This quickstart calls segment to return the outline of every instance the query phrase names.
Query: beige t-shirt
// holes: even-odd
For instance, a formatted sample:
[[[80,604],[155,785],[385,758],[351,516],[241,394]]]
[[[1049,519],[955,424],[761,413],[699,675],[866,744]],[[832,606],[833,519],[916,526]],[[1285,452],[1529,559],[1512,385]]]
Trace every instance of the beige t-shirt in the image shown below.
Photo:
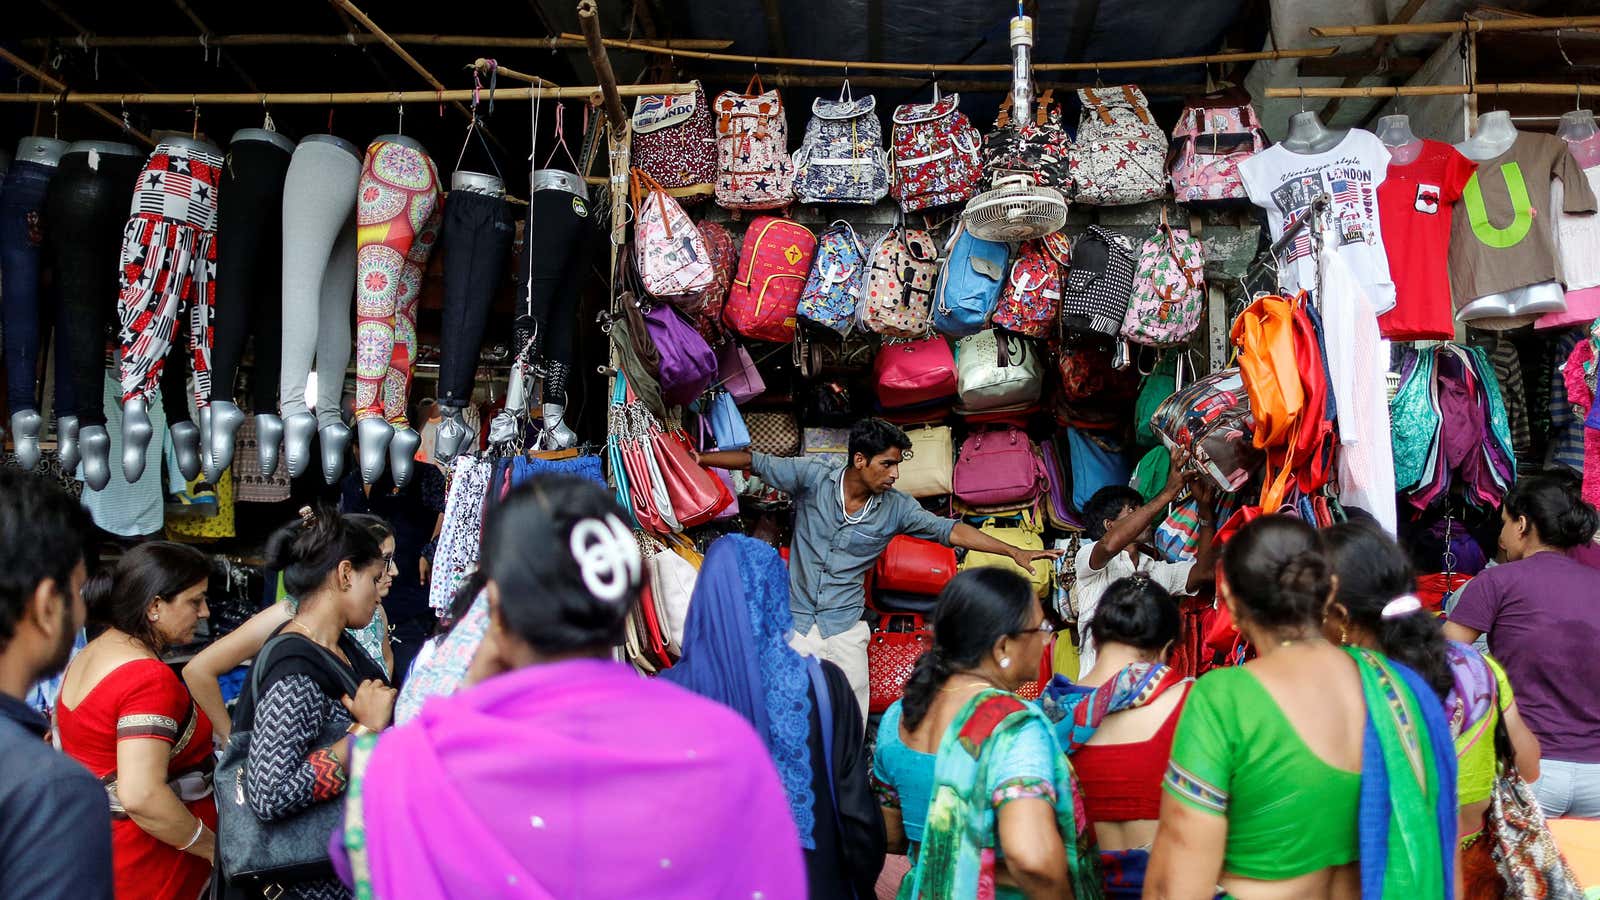
[[[1559,177],[1564,188],[1564,212],[1569,214],[1592,213],[1597,209],[1596,198],[1582,170],[1562,140],[1552,135],[1521,132],[1510,149],[1498,157],[1481,161],[1454,209],[1450,249],[1450,272],[1453,302],[1458,309],[1483,297],[1549,281],[1563,281],[1553,228],[1555,218],[1549,206],[1552,180]]]

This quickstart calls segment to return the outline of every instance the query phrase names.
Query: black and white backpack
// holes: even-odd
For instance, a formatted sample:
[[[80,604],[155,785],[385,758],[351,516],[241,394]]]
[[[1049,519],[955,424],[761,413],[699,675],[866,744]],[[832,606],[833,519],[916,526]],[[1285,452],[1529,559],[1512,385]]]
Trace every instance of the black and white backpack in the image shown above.
[[[796,195],[801,203],[873,204],[886,197],[889,187],[889,171],[882,139],[881,125],[875,113],[875,96],[854,98],[846,81],[838,100],[817,99],[801,145],[794,155]]]

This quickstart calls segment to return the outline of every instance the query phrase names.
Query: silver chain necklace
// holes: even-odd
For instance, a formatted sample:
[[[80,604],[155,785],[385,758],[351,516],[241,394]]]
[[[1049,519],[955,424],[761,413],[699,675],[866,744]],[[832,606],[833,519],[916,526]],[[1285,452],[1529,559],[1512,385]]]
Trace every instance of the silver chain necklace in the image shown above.
[[[842,515],[845,523],[850,525],[859,524],[869,516],[878,498],[874,496],[870,497],[859,513],[853,516],[848,512],[846,501],[842,474],[839,484],[839,499]]]

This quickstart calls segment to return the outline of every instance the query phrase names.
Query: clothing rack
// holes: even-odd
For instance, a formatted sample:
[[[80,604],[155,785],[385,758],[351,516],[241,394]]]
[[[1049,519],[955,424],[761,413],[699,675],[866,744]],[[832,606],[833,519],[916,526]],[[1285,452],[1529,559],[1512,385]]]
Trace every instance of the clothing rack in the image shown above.
[[[1424,85],[1308,88],[1266,88],[1265,95],[1270,98],[1374,98],[1420,96],[1500,95],[1535,95],[1539,96],[1590,97],[1600,96],[1600,84],[1493,83],[1488,84]]]
[[[1479,33],[1488,31],[1503,32],[1596,28],[1600,28],[1600,16],[1579,16],[1550,18],[1513,16],[1495,19],[1461,19],[1445,22],[1332,26],[1311,26],[1308,31],[1316,37],[1364,37],[1437,34]]]
[[[164,105],[190,106],[207,105],[341,105],[431,103],[472,100],[474,89],[457,90],[386,91],[378,92],[227,93],[104,93],[64,90],[59,93],[0,93],[0,103]],[[597,85],[501,89],[495,92],[496,101],[530,100],[536,98],[590,100],[600,94],[601,87]],[[629,97],[693,92],[693,83],[617,85],[618,96]],[[115,124],[122,124],[119,116]]]

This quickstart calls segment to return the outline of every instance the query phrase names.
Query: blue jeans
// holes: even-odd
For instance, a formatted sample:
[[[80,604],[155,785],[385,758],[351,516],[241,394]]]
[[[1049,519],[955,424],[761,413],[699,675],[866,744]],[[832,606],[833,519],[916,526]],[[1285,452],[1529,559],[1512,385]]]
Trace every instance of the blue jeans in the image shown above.
[[[1544,759],[1540,763],[1540,778],[1530,786],[1546,816],[1588,819],[1600,819],[1600,763],[1582,763]]]
[[[11,166],[0,189],[0,295],[3,299],[4,350],[9,412],[38,409],[37,372],[41,338],[41,263],[44,228],[43,209],[47,187],[56,168],[28,161],[18,161]],[[64,414],[72,412],[71,381],[63,356],[58,350],[56,408]]]

